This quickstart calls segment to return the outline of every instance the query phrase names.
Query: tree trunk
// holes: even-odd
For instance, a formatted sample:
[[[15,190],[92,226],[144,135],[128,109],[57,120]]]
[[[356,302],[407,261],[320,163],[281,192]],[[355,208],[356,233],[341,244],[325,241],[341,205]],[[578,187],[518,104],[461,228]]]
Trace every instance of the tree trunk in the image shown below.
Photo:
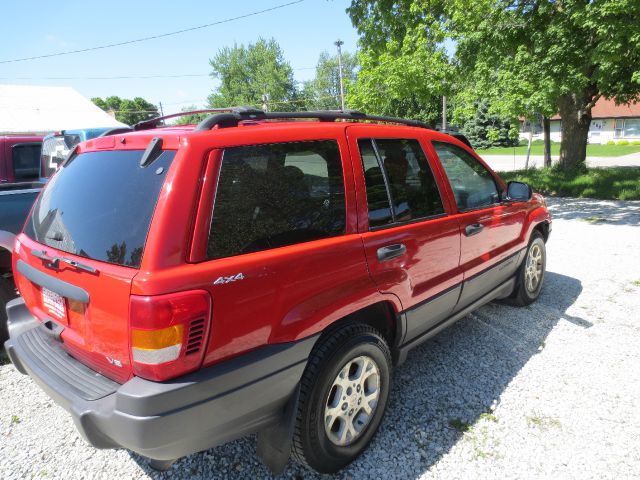
[[[560,166],[563,171],[573,171],[585,168],[587,142],[589,129],[591,121],[591,112],[593,95],[586,95],[580,96],[573,94],[568,94],[561,97],[559,103],[559,108],[561,119],[561,131],[562,137],[560,151]]]
[[[549,117],[543,116],[543,122],[544,144],[544,167],[551,167],[551,152],[550,129],[550,121]]]

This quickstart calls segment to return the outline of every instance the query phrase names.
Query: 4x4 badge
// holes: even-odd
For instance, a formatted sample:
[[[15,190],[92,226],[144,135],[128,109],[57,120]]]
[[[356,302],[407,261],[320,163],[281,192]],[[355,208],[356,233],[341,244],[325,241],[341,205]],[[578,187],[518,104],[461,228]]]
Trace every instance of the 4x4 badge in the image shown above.
[[[238,273],[238,274],[230,276],[221,276],[214,281],[212,284],[217,285],[225,284],[245,279],[243,273]]]

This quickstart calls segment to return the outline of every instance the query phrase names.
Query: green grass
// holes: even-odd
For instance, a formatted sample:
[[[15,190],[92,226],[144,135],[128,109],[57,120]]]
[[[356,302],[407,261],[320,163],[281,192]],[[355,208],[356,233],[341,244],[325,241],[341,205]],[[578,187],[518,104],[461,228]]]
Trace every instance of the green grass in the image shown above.
[[[583,197],[601,199],[634,200],[640,200],[640,167],[622,167],[594,168],[582,173],[567,173],[553,167],[542,169],[533,169],[499,173],[501,177],[505,182],[513,180],[521,181],[527,183],[536,191],[546,195],[557,196]]]
[[[527,419],[530,424],[540,428],[544,430],[551,428],[562,428],[561,422],[557,419],[552,417],[536,415],[527,417]]]
[[[596,157],[615,157],[640,152],[640,145],[611,145],[591,144],[587,146],[587,156]],[[527,151],[527,145],[525,141],[524,145],[516,147],[495,147],[487,149],[477,150],[477,152],[480,156],[487,155],[526,155]],[[544,146],[542,141],[539,140],[532,143],[531,155],[544,155]],[[560,150],[560,143],[552,142],[551,147],[551,156],[559,156]]]

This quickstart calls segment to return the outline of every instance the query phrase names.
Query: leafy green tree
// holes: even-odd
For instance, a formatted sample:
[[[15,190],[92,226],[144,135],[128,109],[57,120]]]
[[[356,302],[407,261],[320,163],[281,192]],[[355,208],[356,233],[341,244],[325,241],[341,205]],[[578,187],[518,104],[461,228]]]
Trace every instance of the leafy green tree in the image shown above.
[[[337,55],[331,55],[325,51],[321,53],[316,66],[314,79],[304,82],[302,92],[302,96],[305,100],[304,104],[306,109],[313,110],[337,110],[341,109],[340,88],[339,61]],[[342,52],[343,86],[346,95],[350,90],[352,85],[356,82],[358,63],[356,55],[346,52]]]
[[[489,100],[492,110],[514,116],[554,115],[558,111],[562,117],[561,167],[567,170],[583,168],[592,108],[600,97],[615,98],[622,103],[640,98],[640,36],[636,22],[640,15],[640,3],[636,0],[522,0],[433,0],[426,2],[419,0],[353,0],[348,12],[361,35],[361,43],[366,47],[379,50],[389,44],[403,44],[417,37],[434,49],[447,37],[458,43],[455,58],[447,66],[454,66],[455,80],[469,98]],[[472,108],[473,102],[466,102],[467,108]]]
[[[293,76],[293,71],[289,63],[285,61],[282,50],[277,42],[273,39],[268,40],[260,38],[255,44],[243,45],[222,48],[210,61],[212,69],[212,76],[220,81],[219,87],[208,98],[209,107],[216,108],[238,106],[248,106],[261,107],[263,103],[263,95],[269,95],[268,105],[279,110],[296,109],[296,102],[300,101]]]
[[[453,70],[443,42],[447,35],[445,29],[439,22],[437,12],[417,12],[408,0],[397,2],[389,0],[374,1],[354,0],[347,10],[360,35],[360,49],[359,59],[361,67],[358,78],[348,98],[351,107],[375,114],[415,118],[434,125],[440,120],[442,95],[451,96],[454,90]]]
[[[115,112],[115,119],[128,125],[133,125],[138,122],[154,118],[159,116],[157,107],[139,96],[132,99],[123,99],[117,96],[111,96],[104,99],[97,97],[92,98],[92,102],[106,112]]]
[[[479,149],[488,148],[494,146],[502,146],[506,147],[511,146],[518,145],[518,123],[495,114],[490,113],[487,102],[481,102],[477,106],[474,116],[463,124],[461,131],[469,140],[474,148]]]

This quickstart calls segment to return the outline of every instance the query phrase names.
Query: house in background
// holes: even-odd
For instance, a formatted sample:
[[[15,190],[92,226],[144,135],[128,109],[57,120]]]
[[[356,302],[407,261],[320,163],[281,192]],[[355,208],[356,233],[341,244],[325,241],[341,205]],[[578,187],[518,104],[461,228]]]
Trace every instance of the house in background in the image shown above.
[[[605,144],[610,141],[617,142],[621,140],[634,141],[640,141],[640,103],[635,103],[616,105],[614,100],[601,98],[592,109],[592,119],[589,131],[589,144]],[[550,120],[550,133],[551,141],[561,142],[561,118],[558,114]],[[533,122],[533,140],[543,139],[542,125],[538,122]],[[530,122],[521,122],[520,137],[523,141],[528,139]]]

